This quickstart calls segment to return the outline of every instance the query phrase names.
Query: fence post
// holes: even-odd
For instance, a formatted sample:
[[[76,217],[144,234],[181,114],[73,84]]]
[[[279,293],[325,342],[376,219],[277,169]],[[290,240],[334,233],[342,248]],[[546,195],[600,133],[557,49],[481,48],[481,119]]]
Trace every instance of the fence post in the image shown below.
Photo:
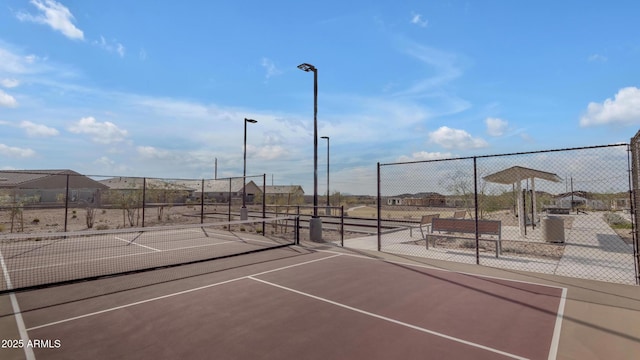
[[[65,215],[64,228],[64,232],[68,231],[67,230],[68,216],[69,193],[69,179],[70,175],[68,173],[66,176],[66,180],[65,199]]]
[[[477,157],[474,156],[473,159],[474,181],[474,207],[475,215],[474,213],[475,221],[475,229],[476,261],[477,266],[480,264],[479,249],[479,228],[478,223],[479,219],[478,202],[478,189],[477,166]]]
[[[380,162],[378,162],[377,165],[377,250],[381,252],[381,190],[380,167]]]

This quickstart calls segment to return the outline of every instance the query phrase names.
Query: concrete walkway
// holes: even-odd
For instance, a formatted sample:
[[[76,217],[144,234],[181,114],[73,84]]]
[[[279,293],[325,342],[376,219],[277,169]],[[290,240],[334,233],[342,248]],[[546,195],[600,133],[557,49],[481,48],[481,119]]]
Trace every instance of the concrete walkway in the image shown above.
[[[554,273],[558,275],[607,281],[620,283],[635,284],[634,274],[635,270],[633,255],[633,247],[625,243],[605,221],[601,213],[590,213],[575,216],[572,228],[565,231],[566,243],[564,253]]]
[[[632,246],[624,242],[603,219],[601,213],[575,215],[571,229],[565,229],[565,246],[562,258],[558,260],[530,257],[516,256],[505,254],[496,259],[494,252],[480,252],[480,265],[500,268],[527,271],[626,284],[636,284],[634,263]],[[417,245],[410,243],[422,238],[419,230],[413,229],[382,234],[382,251],[395,254],[424,257],[441,260],[476,264],[475,249],[452,249],[432,247],[428,249],[423,245]],[[344,240],[345,247],[366,250],[377,250],[377,235]],[[515,240],[531,242],[541,242],[540,228],[528,232],[527,238],[520,238]],[[503,227],[503,240],[512,240],[509,229]]]

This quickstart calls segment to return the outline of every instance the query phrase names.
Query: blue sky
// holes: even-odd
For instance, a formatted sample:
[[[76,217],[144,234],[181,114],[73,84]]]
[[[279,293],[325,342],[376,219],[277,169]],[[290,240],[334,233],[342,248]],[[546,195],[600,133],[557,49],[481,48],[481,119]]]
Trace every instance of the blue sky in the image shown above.
[[[638,1],[333,1],[304,4],[285,1],[156,1],[4,0],[0,6],[0,169],[71,169],[85,174],[185,178],[212,178],[217,157],[219,177],[242,176],[244,117],[259,120],[247,127],[247,175],[267,174],[268,180],[280,185],[301,184],[309,195],[313,190],[313,75],[295,68],[304,61],[318,67],[318,135],[331,137],[331,191],[375,194],[376,163],[494,154],[629,142],[640,126],[640,29],[637,25]],[[318,139],[319,193],[326,192],[326,140]]]

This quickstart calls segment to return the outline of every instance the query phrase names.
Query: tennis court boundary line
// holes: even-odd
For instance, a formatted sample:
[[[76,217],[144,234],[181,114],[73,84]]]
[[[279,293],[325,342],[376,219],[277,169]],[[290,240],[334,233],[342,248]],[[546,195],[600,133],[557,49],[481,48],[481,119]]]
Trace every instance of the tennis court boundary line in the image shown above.
[[[22,341],[26,344],[29,342],[28,330],[26,328],[19,304],[15,295],[15,292],[11,291],[9,295],[11,305],[14,312],[15,320],[19,335]],[[4,279],[9,290],[13,290],[13,287],[3,255],[0,250],[0,267],[3,273]],[[35,354],[32,348],[28,346],[23,346],[25,356],[27,360],[35,360]]]
[[[556,359],[560,340],[561,330],[564,314],[568,289],[565,287],[538,283],[536,282],[505,278],[501,277],[481,274],[477,274],[469,272],[445,269],[425,264],[416,264],[408,262],[381,259],[365,255],[347,254],[336,251],[328,250],[315,250],[321,252],[335,254],[340,254],[353,257],[370,260],[376,260],[389,263],[422,268],[444,272],[456,273],[481,278],[493,279],[518,283],[528,284],[550,288],[559,289],[561,293],[559,300],[558,308],[556,312],[556,318],[550,346],[548,360]]]
[[[364,310],[311,294],[297,290],[251,276],[248,276],[249,279],[274,287],[317,300],[355,312],[402,326],[459,343],[491,352],[495,353],[515,359],[526,360],[527,358],[513,354],[500,350],[449,335],[414,325],[398,320]]]
[[[147,299],[106,309],[69,318],[27,328],[26,331],[31,331],[64,323],[114,311],[163,299],[190,293],[242,280],[250,279],[251,276],[258,276],[269,273],[283,270],[333,258],[342,255],[340,254],[324,257],[319,259],[315,259],[300,263],[286,266],[257,273],[240,277],[198,287]]]

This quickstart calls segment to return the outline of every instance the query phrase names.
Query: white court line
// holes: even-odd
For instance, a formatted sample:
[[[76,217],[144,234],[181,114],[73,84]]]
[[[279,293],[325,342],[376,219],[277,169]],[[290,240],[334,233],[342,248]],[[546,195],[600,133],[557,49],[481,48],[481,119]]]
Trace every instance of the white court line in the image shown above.
[[[466,275],[482,278],[492,279],[533,285],[544,287],[559,289],[561,290],[561,294],[557,312],[553,335],[549,353],[548,360],[556,359],[559,343],[559,341],[566,302],[566,297],[568,289],[564,287],[553,285],[544,284],[521,280],[504,278],[494,276],[457,271],[440,268],[424,264],[417,264],[406,262],[387,260],[383,260],[370,257],[371,256],[349,254],[328,250],[316,250],[319,252],[323,252],[337,254],[370,260],[376,260],[396,264],[424,268],[444,272],[456,273]]]
[[[377,314],[357,308],[341,303],[317,296],[290,288],[250,276],[248,278],[265,284],[301,295],[337,306],[346,309],[372,317],[413,329],[436,336],[481,349],[495,353],[515,359],[520,359],[525,360],[526,358],[506,352],[486,346],[458,338],[435,331],[427,329],[391,318]]]
[[[16,324],[20,337],[23,342],[23,349],[27,360],[35,360],[35,355],[33,351],[32,347],[27,346],[29,339],[26,328],[17,299],[14,292],[9,293],[10,300],[13,310],[15,317]],[[9,290],[13,290],[13,286],[2,254],[0,251],[0,266],[2,270],[7,287]]]
[[[152,250],[158,252],[160,252],[163,251],[155,248],[140,244],[136,242],[133,242],[133,244],[144,248]],[[114,238],[121,241],[131,244],[131,241],[115,236]]]
[[[558,309],[556,320],[554,328],[554,332],[551,344],[549,353],[548,360],[555,360],[557,356],[561,327],[563,319],[564,311],[566,300],[567,289],[563,287],[562,295]]]
[[[42,328],[60,324],[101,314],[141,304],[172,297],[197,291],[241,280],[247,279],[251,276],[257,276],[263,274],[287,269],[329,259],[341,255],[335,255],[317,259],[311,260],[304,262],[290,265],[254,274],[228,280],[212,284],[202,286],[186,290],[165,295],[135,302],[86,314],[73,317],[28,328],[27,331],[30,331]]]

